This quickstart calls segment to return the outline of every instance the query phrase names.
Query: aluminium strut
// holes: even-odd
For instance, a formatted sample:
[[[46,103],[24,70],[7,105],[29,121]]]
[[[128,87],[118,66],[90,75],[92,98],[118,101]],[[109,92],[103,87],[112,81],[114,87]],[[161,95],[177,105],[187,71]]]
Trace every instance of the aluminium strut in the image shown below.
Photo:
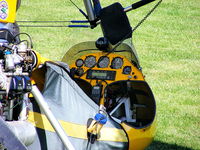
[[[53,114],[45,100],[43,96],[39,90],[36,85],[34,85],[32,86],[32,90],[31,92],[33,95],[36,101],[40,107],[41,107],[45,114],[47,118],[58,135],[66,148],[69,150],[75,150],[75,149],[69,140],[69,139],[66,133],[56,118]]]

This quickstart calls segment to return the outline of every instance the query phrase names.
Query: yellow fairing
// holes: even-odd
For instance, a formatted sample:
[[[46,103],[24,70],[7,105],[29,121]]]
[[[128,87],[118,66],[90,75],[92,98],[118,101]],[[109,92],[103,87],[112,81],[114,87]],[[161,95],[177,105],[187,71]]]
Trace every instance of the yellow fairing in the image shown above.
[[[93,68],[92,66],[92,70],[103,70],[116,71],[116,75],[115,80],[106,80],[106,81],[108,85],[117,81],[127,81],[125,80],[134,81],[145,81],[144,77],[141,71],[136,68],[127,58],[121,55],[114,53],[109,54],[104,52],[98,52],[96,53],[92,53],[81,56],[81,57],[78,58],[84,60],[89,56],[94,56],[96,59],[97,62],[101,56],[105,56],[109,57],[110,61],[111,62],[114,58],[119,57],[123,59],[123,63],[124,62],[122,67],[118,69],[113,69],[110,67],[111,65],[110,63],[107,68],[99,68],[96,64]],[[125,123],[122,122],[121,124],[128,136],[129,140],[129,150],[142,150],[146,148],[152,141],[154,136],[155,130],[155,122],[152,123],[152,124],[147,127],[137,128],[139,129],[130,126]],[[75,74],[75,78],[78,78],[86,81],[92,85],[93,87],[96,83],[96,80],[91,79],[87,79],[87,75],[85,74],[81,76],[76,76]],[[132,70],[130,74],[123,74],[123,68],[126,66],[131,66]],[[81,67],[83,70],[83,72],[87,72],[87,71],[89,68],[84,65]],[[78,68],[75,63],[72,63],[70,67],[71,68]],[[104,87],[103,90],[107,86],[103,81],[102,83]],[[100,104],[102,104],[104,97],[101,100]]]
[[[144,80],[143,74],[142,74],[140,70],[139,70],[134,66],[130,62],[128,59],[121,55],[116,54],[112,53],[103,52],[100,52],[96,53],[91,53],[88,55],[88,54],[81,57],[79,58],[85,61],[88,56],[89,56],[94,56],[97,62],[98,61],[100,60],[100,57],[105,56],[109,57],[110,62],[109,63],[108,67],[104,68],[99,68],[97,64],[93,67],[92,68],[92,70],[98,70],[111,71],[115,71],[116,73],[116,75],[115,80],[106,80],[106,84],[105,82],[102,82],[103,88],[102,93],[102,97],[100,101],[100,105],[104,105],[104,93],[103,95],[106,85],[116,81],[123,80],[140,80],[140,81]],[[121,68],[117,69],[112,69],[111,66],[111,61],[115,59],[116,58],[120,58],[123,60],[123,64],[124,64]],[[82,79],[86,81],[92,85],[92,86],[96,85],[96,80],[88,79],[87,78],[87,74],[85,73],[83,76],[79,77],[77,75],[77,78]],[[126,66],[131,66],[132,70],[130,74],[122,74],[123,70],[123,68]],[[91,68],[85,67],[84,65],[80,68],[83,69],[83,72],[86,72]],[[74,63],[69,67],[72,68],[77,68],[76,64]]]
[[[136,66],[132,64],[129,58],[124,56],[117,53],[95,52],[91,53],[80,53],[74,54],[70,57],[66,54],[62,61],[66,62],[70,65],[70,69],[74,68],[77,69],[81,69],[86,73],[80,76],[75,74],[73,78],[83,80],[90,84],[91,86],[95,86],[97,84],[97,80],[87,78],[87,72],[89,69],[96,70],[115,71],[116,75],[114,80],[107,80],[101,83],[103,85],[102,96],[103,96],[100,102],[101,105],[104,100],[104,90],[106,86],[116,82],[117,81],[128,81],[145,82],[144,76],[141,71]],[[129,124],[122,122],[121,125],[125,131],[128,137],[129,146],[129,150],[144,150],[152,141],[154,136],[156,124],[154,119],[148,126],[144,126],[139,128],[134,127]],[[86,135],[87,131],[85,126],[74,124],[68,122],[60,121],[63,127],[69,136],[85,139],[87,138]],[[91,68],[86,67],[84,63],[81,67],[77,67],[76,60],[81,59],[85,62],[85,59],[89,56],[94,56],[97,63],[101,56],[107,56],[110,60],[110,64],[105,68],[100,68],[97,64]],[[125,136],[121,130],[117,130],[103,127],[101,131],[101,135],[102,135],[100,140],[116,141],[127,142]],[[50,131],[55,132],[51,126],[43,115],[36,113],[31,113],[29,116],[29,121],[33,123],[36,127]],[[33,71],[33,78],[40,88],[41,91],[44,83],[44,74],[45,70],[41,68]],[[123,65],[121,68],[115,69],[112,68],[111,65],[112,60],[117,57],[123,58]],[[131,66],[131,73],[127,74],[122,73],[125,66]],[[38,55],[38,64],[43,64],[46,60]],[[121,139],[116,139],[114,134],[109,134],[112,132],[117,135],[121,134]],[[86,48],[88,43],[84,43]],[[43,123],[39,120],[43,119]],[[89,43],[93,46],[95,44]],[[77,51],[71,51],[75,53]]]
[[[34,51],[35,55],[36,55],[37,59],[36,67],[34,68],[38,68],[41,64],[42,66],[46,61],[50,61],[50,60],[46,58],[41,56],[38,52]]]
[[[0,22],[10,23],[14,23],[15,22],[16,14],[16,10],[17,0],[0,0]]]
[[[144,150],[152,141],[155,134],[156,126],[155,120],[149,127],[140,129],[136,129],[131,127],[124,123],[121,124],[124,129],[126,132],[129,138],[129,150]]]
[[[45,80],[45,75],[46,71],[45,68],[42,67],[42,65],[44,65],[46,61],[48,61],[50,60],[46,58],[41,56],[38,52],[34,51],[36,57],[37,63],[36,61],[36,65],[32,73],[31,80],[32,80],[32,84],[36,84],[38,88],[42,91],[43,89],[44,84]]]
[[[101,56],[108,56],[110,60],[110,63],[107,68],[100,68],[96,66],[92,67],[93,70],[103,70],[116,71],[116,77],[114,81],[110,80],[107,80],[108,85],[109,84],[116,81],[123,80],[138,80],[143,81],[144,79],[144,77],[140,70],[139,70],[134,66],[130,62],[129,60],[124,57],[124,56],[112,53],[108,55],[107,55],[108,53],[103,52],[99,52],[97,53],[90,53],[88,56],[88,54],[81,57],[79,58],[83,60],[84,60],[89,56],[94,56],[96,58],[97,62]],[[111,66],[111,62],[115,57],[119,57],[123,59],[124,65],[125,66],[130,66],[132,67],[132,71],[131,74],[122,74],[123,70],[123,65],[121,68],[117,69],[113,69],[109,66]],[[96,82],[95,80],[87,79],[85,73],[82,77],[81,75],[80,79],[84,79],[84,80],[89,82],[92,86],[96,84]],[[82,67],[83,71],[85,72],[90,68],[83,66]],[[75,63],[74,63],[69,67],[72,68],[77,68]],[[79,78],[79,77],[77,75],[77,78]]]

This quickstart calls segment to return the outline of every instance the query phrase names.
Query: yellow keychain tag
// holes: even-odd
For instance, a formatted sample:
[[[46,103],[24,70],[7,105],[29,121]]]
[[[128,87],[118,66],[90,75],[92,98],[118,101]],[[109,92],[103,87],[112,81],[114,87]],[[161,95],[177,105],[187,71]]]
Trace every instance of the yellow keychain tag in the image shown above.
[[[16,6],[17,0],[0,0],[0,22],[10,23],[14,23],[15,22],[16,14]]]

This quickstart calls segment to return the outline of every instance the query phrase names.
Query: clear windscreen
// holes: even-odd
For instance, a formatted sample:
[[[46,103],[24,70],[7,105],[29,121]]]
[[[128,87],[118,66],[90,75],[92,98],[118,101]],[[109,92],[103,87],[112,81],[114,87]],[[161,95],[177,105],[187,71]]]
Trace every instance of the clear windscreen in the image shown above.
[[[86,55],[92,53],[100,52],[100,50],[96,48],[95,43],[95,41],[89,41],[85,42],[79,43],[70,48],[66,53],[62,59],[63,62],[65,62],[70,65],[74,62],[79,58],[84,55]],[[139,69],[139,62],[137,54],[132,42],[132,38],[126,40],[119,45],[114,52],[125,57],[130,61],[136,65]]]

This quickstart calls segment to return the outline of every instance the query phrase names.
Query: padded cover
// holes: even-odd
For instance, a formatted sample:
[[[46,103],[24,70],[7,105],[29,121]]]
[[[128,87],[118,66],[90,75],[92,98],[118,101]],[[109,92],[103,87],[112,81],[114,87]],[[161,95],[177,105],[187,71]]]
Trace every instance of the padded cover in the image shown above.
[[[126,37],[126,39],[131,37],[132,35],[132,29],[129,22],[128,18],[123,8],[120,3],[115,3],[111,5],[102,9],[100,12],[100,16],[101,24],[104,35],[110,42],[113,45],[117,44],[120,41],[124,38]]]

